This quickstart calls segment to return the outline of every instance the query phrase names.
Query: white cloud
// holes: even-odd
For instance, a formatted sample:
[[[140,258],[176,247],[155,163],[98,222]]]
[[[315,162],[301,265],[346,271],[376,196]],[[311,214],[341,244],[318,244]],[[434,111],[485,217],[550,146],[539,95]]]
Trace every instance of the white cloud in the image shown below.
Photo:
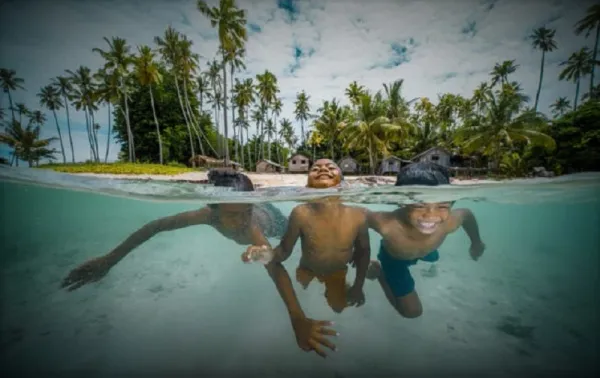
[[[559,96],[574,97],[574,84],[558,81],[559,62],[566,60],[571,53],[584,45],[591,46],[593,42],[573,35],[573,25],[581,18],[592,1],[489,1],[466,0],[442,1],[404,1],[380,0],[368,2],[355,0],[305,1],[295,3],[299,12],[292,23],[276,1],[237,1],[248,10],[249,23],[260,26],[261,32],[251,32],[247,46],[247,72],[239,76],[253,76],[268,69],[277,75],[284,104],[282,117],[293,119],[293,102],[297,92],[304,89],[311,97],[311,106],[314,111],[323,100],[335,97],[344,101],[344,90],[353,79],[373,90],[381,89],[381,84],[404,78],[403,94],[408,98],[427,96],[435,100],[437,93],[450,92],[469,96],[477,84],[487,79],[494,63],[513,58],[520,66],[512,78],[521,82],[526,92],[534,98],[539,76],[540,53],[533,50],[527,37],[533,28],[544,25],[557,29],[556,37],[559,49],[547,55],[544,84],[539,107],[543,112]],[[101,65],[101,59],[90,50],[94,47],[105,47],[102,37],[122,36],[132,45],[149,44],[170,24],[194,41],[194,50],[204,57],[202,64],[215,56],[217,43],[209,22],[196,10],[195,1],[90,1],[25,1],[4,2],[0,9],[0,66],[14,68],[26,81],[27,92],[15,92],[14,99],[37,107],[36,91],[53,77],[83,64],[95,69]],[[392,43],[406,46],[408,61],[394,68],[381,67],[393,57]],[[293,73],[289,70],[295,63],[295,46],[305,53]],[[75,130],[83,131],[83,114],[75,114]],[[101,111],[97,120],[106,125],[106,114]],[[473,25],[474,34],[466,35],[462,31]],[[449,73],[454,77],[444,80]],[[82,158],[88,155],[82,150]]]

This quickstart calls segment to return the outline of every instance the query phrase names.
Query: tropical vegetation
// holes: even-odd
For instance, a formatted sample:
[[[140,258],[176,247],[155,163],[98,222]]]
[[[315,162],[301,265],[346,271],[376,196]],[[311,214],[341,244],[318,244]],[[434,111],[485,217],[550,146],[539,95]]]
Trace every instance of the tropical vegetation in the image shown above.
[[[294,120],[281,117],[282,101],[277,77],[268,69],[252,78],[246,74],[244,62],[247,42],[246,11],[237,6],[235,0],[221,0],[214,8],[199,0],[196,7],[215,30],[220,43],[214,57],[201,64],[201,57],[193,52],[193,41],[170,26],[148,46],[131,46],[121,37],[107,38],[91,51],[102,57],[104,64],[97,70],[82,66],[51,79],[38,93],[39,104],[51,117],[22,103],[13,103],[13,92],[24,89],[25,81],[12,69],[0,68],[0,86],[7,95],[8,107],[0,109],[4,125],[0,140],[12,150],[10,164],[26,161],[32,166],[43,160],[57,159],[63,164],[51,163],[53,169],[100,171],[106,169],[110,145],[107,140],[105,152],[99,150],[99,130],[106,127],[108,139],[114,138],[120,144],[119,161],[123,162],[116,171],[134,170],[132,163],[152,163],[173,168],[195,164],[192,157],[198,154],[240,163],[246,170],[253,170],[261,158],[284,165],[293,151],[313,158],[326,157],[337,160],[345,156],[353,156],[369,173],[376,173],[379,160],[391,155],[406,159],[431,147],[440,146],[459,156],[472,156],[477,165],[496,168],[510,175],[524,175],[533,167],[541,165],[560,173],[599,169],[600,158],[600,86],[594,82],[600,31],[600,6],[594,4],[574,27],[574,32],[587,38],[593,36],[593,47],[576,50],[562,64],[559,79],[574,83],[574,92],[558,99],[551,105],[551,115],[539,112],[539,100],[543,87],[547,55],[558,49],[554,30],[541,26],[530,34],[531,47],[540,51],[539,81],[533,101],[511,77],[520,67],[514,59],[498,62],[491,70],[489,80],[478,85],[469,97],[446,92],[433,99],[424,97],[408,101],[402,96],[403,78],[383,84],[380,90],[369,90],[355,80],[342,92],[350,104],[344,105],[341,98],[326,99],[317,109],[311,108],[309,93],[300,90],[294,103]],[[75,164],[70,116],[72,111],[83,112],[90,154],[87,164]],[[57,136],[40,140],[40,129],[53,120]],[[108,110],[108,124],[100,125],[96,119],[103,106]],[[65,111],[66,125],[59,122],[57,114]],[[58,141],[59,151],[48,147],[53,140]],[[292,121],[299,123],[299,134],[295,133]]]

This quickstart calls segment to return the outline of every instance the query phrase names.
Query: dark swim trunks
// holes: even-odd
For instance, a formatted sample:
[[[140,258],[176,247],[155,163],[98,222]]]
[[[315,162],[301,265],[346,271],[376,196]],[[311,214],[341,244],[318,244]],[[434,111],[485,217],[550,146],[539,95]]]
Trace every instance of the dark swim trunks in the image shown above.
[[[392,257],[385,249],[382,241],[381,240],[378,256],[385,279],[395,297],[402,297],[412,292],[416,286],[410,272],[409,267],[416,264],[420,260],[428,262],[435,262],[439,260],[439,253],[437,249],[422,258],[411,260],[403,260]]]

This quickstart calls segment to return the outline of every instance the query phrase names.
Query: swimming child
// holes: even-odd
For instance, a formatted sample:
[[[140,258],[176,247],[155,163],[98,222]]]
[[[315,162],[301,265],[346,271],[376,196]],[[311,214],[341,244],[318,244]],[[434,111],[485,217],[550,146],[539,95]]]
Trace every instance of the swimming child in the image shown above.
[[[281,238],[287,227],[287,219],[277,208],[269,204],[221,203],[219,204],[209,204],[207,207],[154,220],[146,224],[132,234],[128,238],[106,255],[89,260],[71,271],[63,281],[61,285],[71,291],[91,282],[97,281],[107,274],[109,270],[134,249],[160,232],[170,231],[196,225],[210,225],[227,238],[243,245],[269,245],[268,237]],[[244,174],[228,169],[220,169],[209,171],[209,182],[218,187],[228,187],[236,191],[253,191],[254,187],[249,178]]]
[[[391,212],[369,212],[368,217],[369,226],[382,236],[377,261],[372,261],[369,267],[368,279],[378,279],[389,301],[399,314],[407,318],[414,318],[422,315],[422,305],[415,289],[415,283],[408,268],[420,261],[435,262],[439,259],[438,249],[448,235],[462,226],[471,241],[470,254],[473,260],[477,260],[484,253],[485,246],[480,237],[476,219],[469,209],[451,209],[453,202],[438,202],[436,203],[420,203],[405,205]],[[417,185],[437,186],[449,184],[449,174],[445,168],[434,163],[413,163],[401,169],[397,177],[396,186]]]
[[[314,278],[325,285],[325,296],[330,307],[337,313],[341,312],[348,306],[362,306],[365,301],[363,288],[370,257],[370,249],[368,229],[366,221],[366,209],[344,205],[338,197],[327,197],[315,199],[295,207],[291,213],[287,229],[279,245],[273,249],[266,245],[256,245],[249,247],[242,257],[245,262],[258,261],[269,264],[280,264],[290,256],[298,238],[301,242],[302,257],[296,271],[296,279],[305,289]],[[333,323],[325,321],[318,321],[308,318],[303,311],[293,291],[282,296],[288,310],[299,347],[307,352],[313,350],[320,356],[327,357],[321,346],[335,350],[335,345],[325,337],[337,334],[328,327]],[[307,187],[318,189],[339,187],[342,182],[342,173],[338,166],[328,158],[315,161],[308,174]],[[346,284],[347,264],[352,261],[356,264],[356,277],[351,288]],[[276,285],[281,293],[280,283],[276,280]]]

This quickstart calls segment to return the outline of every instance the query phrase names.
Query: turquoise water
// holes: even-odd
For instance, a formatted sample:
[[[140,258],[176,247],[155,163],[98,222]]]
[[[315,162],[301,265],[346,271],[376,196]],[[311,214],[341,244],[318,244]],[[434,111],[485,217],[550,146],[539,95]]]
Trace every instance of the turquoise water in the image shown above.
[[[468,207],[475,213],[487,251],[477,263],[468,256],[469,240],[462,230],[450,235],[442,246],[435,276],[430,276],[427,262],[411,267],[425,312],[417,319],[402,319],[389,305],[377,282],[365,282],[366,305],[336,314],[326,305],[323,286],[315,281],[305,290],[293,280],[299,257],[299,242],[286,265],[300,302],[308,317],[336,322],[338,350],[325,359],[298,349],[286,310],[270,278],[260,265],[243,265],[239,256],[245,249],[204,225],[159,234],[132,252],[99,281],[69,293],[59,286],[69,271],[86,260],[108,252],[141,226],[154,219],[204,206],[206,202],[227,201],[239,193],[220,193],[206,186],[189,184],[154,184],[78,178],[33,170],[0,168],[1,214],[1,368],[11,376],[84,375],[88,377],[149,376],[379,377],[459,375],[470,373],[499,376],[551,373],[558,370],[580,377],[598,374],[599,334],[600,174],[565,177],[533,184],[526,182],[447,188],[419,188],[401,192],[393,188],[355,188],[348,191],[348,201],[376,210],[392,210],[395,206],[384,203],[432,198],[458,199],[455,207]],[[300,191],[271,189],[245,196],[251,202],[278,199],[274,204],[287,216],[296,204],[314,194]],[[380,236],[371,231],[372,258],[378,249]],[[354,278],[353,268],[347,277],[350,283]]]

